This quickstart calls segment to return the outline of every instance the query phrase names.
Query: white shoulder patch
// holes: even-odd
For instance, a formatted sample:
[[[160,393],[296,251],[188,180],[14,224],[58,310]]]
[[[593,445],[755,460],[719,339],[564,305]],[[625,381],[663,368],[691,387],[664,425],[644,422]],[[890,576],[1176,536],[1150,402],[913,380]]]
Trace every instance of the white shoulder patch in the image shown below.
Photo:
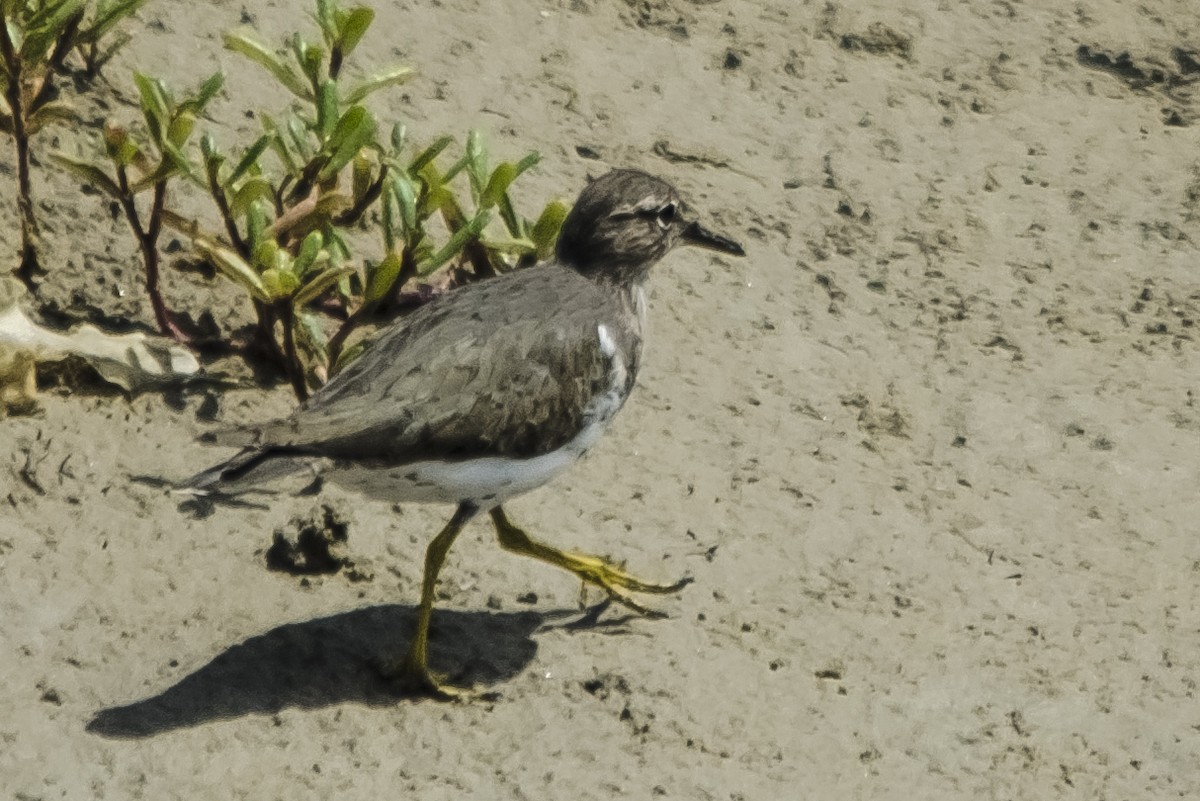
[[[597,329],[601,349],[605,356],[613,357],[617,350],[616,343],[610,331],[605,325],[601,324]]]

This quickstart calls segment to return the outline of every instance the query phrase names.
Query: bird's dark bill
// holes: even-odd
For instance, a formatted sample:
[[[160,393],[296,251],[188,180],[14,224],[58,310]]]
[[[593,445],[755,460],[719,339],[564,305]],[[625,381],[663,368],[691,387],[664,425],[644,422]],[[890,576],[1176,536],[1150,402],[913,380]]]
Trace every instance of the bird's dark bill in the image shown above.
[[[710,231],[702,226],[697,222],[692,222],[683,230],[681,240],[688,244],[703,247],[738,256],[744,256],[745,252],[741,245],[732,239]]]

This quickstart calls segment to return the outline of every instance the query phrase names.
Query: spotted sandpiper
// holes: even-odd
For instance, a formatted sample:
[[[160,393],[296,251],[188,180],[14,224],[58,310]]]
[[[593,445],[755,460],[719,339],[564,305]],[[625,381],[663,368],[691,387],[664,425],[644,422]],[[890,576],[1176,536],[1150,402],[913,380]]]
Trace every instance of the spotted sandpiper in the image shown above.
[[[244,446],[237,456],[192,478],[184,487],[197,494],[230,495],[291,473],[318,475],[382,500],[457,504],[455,514],[427,548],[417,628],[406,656],[388,668],[409,690],[447,697],[456,693],[430,673],[427,657],[428,635],[438,573],[457,534],[481,510],[489,513],[503,548],[553,564],[602,589],[612,600],[647,615],[635,593],[677,593],[691,579],[665,584],[643,581],[599,557],[560,550],[533,539],[508,519],[501,504],[550,480],[588,452],[630,395],[640,366],[645,310],[644,284],[651,266],[677,244],[691,244],[741,257],[742,246],[699,225],[671,184],[640,171],[616,169],[586,186],[562,227],[553,262],[512,272],[447,293],[391,326],[360,356],[287,418],[228,431],[212,438],[219,443]]]

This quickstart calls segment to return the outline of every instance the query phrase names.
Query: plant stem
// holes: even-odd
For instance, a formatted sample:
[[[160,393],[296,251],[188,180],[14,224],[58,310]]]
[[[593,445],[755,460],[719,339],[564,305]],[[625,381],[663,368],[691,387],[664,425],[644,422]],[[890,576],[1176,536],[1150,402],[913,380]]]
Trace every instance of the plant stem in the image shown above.
[[[256,325],[255,336],[263,353],[287,373],[287,360],[274,335],[275,316],[271,306],[255,298],[253,302],[256,314]]]
[[[330,339],[326,348],[327,359],[331,371],[335,368],[340,357],[347,338],[356,328],[376,314],[379,304],[364,303],[347,318]],[[400,270],[384,302],[394,304],[399,296],[401,289],[416,273],[416,265],[411,250],[406,248],[403,253]]]
[[[67,69],[65,61],[70,52],[75,48],[80,25],[85,15],[85,11],[81,8],[68,19],[58,36],[56,43],[47,61],[53,71],[65,73]]]
[[[278,316],[283,326],[283,345],[287,371],[294,391],[299,401],[305,401],[309,395],[303,372],[303,368],[296,350],[294,331],[295,319],[295,310],[289,298],[280,303],[280,312]]]
[[[304,376],[303,366],[296,351],[294,332],[294,311],[289,303],[269,304],[257,299],[253,299],[256,321],[252,348],[247,350],[255,350],[260,358],[266,358],[279,367],[287,377],[298,399],[307,399],[308,391]],[[236,250],[245,258],[250,258],[248,243],[240,236],[223,191],[210,169],[209,176],[211,194],[226,225],[227,232]],[[164,218],[167,224],[186,235],[195,236],[198,226],[194,221],[189,221],[172,211],[164,210],[160,217]],[[275,335],[275,324],[278,320],[283,326],[284,343],[282,349]],[[123,189],[125,184],[118,184]]]
[[[149,223],[146,232],[140,237],[145,268],[147,289],[159,328],[165,334],[169,334],[179,341],[184,341],[185,337],[171,319],[164,302],[160,285],[160,257],[157,245],[162,225],[162,212],[164,206],[167,186],[165,182],[155,183]]]
[[[245,259],[250,255],[247,247],[238,230],[236,222],[231,212],[227,197],[223,188],[220,184],[217,166],[213,163],[207,169],[210,193],[225,225],[227,234],[234,249]]]
[[[20,262],[14,273],[32,292],[35,288],[33,278],[36,273],[44,272],[38,262],[36,248],[38,229],[34,212],[31,191],[29,142],[26,124],[26,112],[22,91],[24,84],[23,65],[20,54],[16,50],[7,25],[7,20],[0,19],[0,55],[3,59],[8,78],[5,93],[5,99],[10,109],[12,120],[12,133],[16,148],[18,180],[18,204],[22,241]]]
[[[388,168],[386,164],[381,166],[379,175],[367,189],[360,200],[355,205],[336,217],[333,221],[338,226],[350,227],[356,224],[370,207],[381,195],[383,186],[388,174]]]
[[[144,264],[147,291],[160,332],[181,342],[186,342],[187,337],[171,319],[162,296],[160,281],[160,260],[157,243],[161,231],[167,186],[165,181],[155,184],[148,225],[144,229],[136,205],[134,193],[130,190],[127,171],[124,166],[117,166],[118,187],[121,193],[120,202],[128,222],[139,244]]]
[[[339,359],[347,337],[368,315],[372,310],[365,304],[357,309],[347,318],[330,339],[326,349],[329,368],[332,373]]]
[[[486,249],[476,236],[467,241],[463,247],[463,253],[472,266],[472,277],[476,280],[493,277],[498,275],[490,260]],[[443,207],[442,216],[452,236],[467,224],[467,220],[460,210],[456,208],[447,209]]]
[[[330,56],[329,75],[332,80],[336,80],[338,78],[343,61],[344,56],[341,46],[335,44],[331,49]]]

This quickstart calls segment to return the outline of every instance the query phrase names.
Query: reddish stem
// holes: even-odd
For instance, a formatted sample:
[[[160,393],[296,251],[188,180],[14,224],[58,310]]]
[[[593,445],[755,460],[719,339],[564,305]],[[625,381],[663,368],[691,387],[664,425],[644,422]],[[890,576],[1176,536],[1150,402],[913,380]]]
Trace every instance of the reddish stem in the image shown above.
[[[160,259],[157,243],[162,227],[162,218],[167,188],[165,180],[154,185],[152,202],[148,224],[144,229],[136,205],[134,193],[130,190],[127,172],[124,166],[119,166],[117,170],[118,186],[121,192],[120,202],[128,222],[139,244],[144,264],[147,291],[160,332],[185,344],[189,339],[172,320],[163,298],[160,283]]]
[[[23,88],[25,81],[21,56],[16,50],[6,24],[0,24],[0,55],[3,59],[8,78],[5,93],[5,99],[9,107],[12,119],[12,133],[16,148],[18,181],[18,194],[17,201],[20,220],[22,241],[20,262],[15,271],[16,276],[32,291],[35,287],[33,278],[36,273],[42,272],[36,253],[36,244],[38,233],[31,192],[29,139],[26,124],[26,108],[23,97]]]

